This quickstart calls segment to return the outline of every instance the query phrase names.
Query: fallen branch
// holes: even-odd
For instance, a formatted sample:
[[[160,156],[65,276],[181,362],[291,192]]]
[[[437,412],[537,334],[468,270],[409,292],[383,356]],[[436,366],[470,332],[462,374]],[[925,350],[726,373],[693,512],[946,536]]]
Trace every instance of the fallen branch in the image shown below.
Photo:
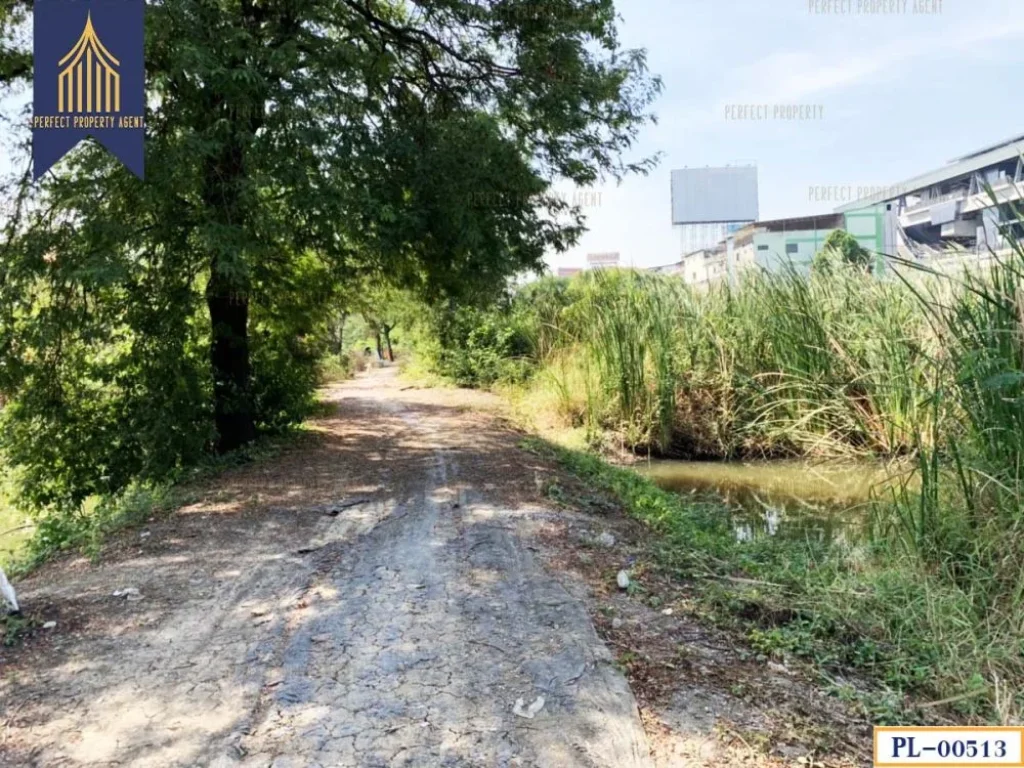
[[[32,523],[27,524],[23,525],[1,532],[0,531],[0,536],[4,536],[21,530],[37,527]]]
[[[701,576],[714,580],[721,580],[736,583],[755,586],[767,586],[782,589],[789,589],[784,585],[768,581],[746,578],[718,575],[705,572]]]
[[[917,705],[918,709],[924,709],[936,707],[980,696],[986,694],[986,689],[980,689],[975,691],[969,692],[944,699]]]

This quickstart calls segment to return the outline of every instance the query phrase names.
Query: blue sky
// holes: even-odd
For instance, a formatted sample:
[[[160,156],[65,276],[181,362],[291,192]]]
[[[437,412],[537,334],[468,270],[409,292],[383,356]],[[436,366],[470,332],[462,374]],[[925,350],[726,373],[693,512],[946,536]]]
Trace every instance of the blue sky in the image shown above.
[[[949,0],[922,2],[891,2],[866,0],[618,0],[623,44],[647,49],[651,71],[662,76],[665,88],[654,108],[660,123],[643,131],[637,153],[664,152],[661,164],[647,176],[601,186],[599,196],[586,195],[589,231],[571,252],[549,257],[551,266],[579,266],[589,252],[619,251],[624,262],[646,267],[679,260],[679,238],[670,221],[669,171],[678,167],[756,163],[759,169],[761,219],[830,212],[840,203],[821,198],[867,187],[889,186],[991,143],[1024,133],[1024,103],[1019,90],[1024,70],[1024,0]],[[797,120],[728,120],[729,105],[776,105],[821,106],[820,118]]]
[[[637,155],[664,152],[661,164],[646,177],[630,177],[619,186],[610,183],[583,194],[570,188],[560,189],[567,198],[584,201],[590,230],[572,252],[548,257],[552,266],[580,266],[589,252],[619,251],[624,262],[644,267],[679,260],[679,238],[670,223],[669,171],[678,167],[754,163],[759,167],[761,219],[830,212],[840,203],[822,197],[854,193],[858,188],[892,185],[981,147],[1024,132],[1024,100],[1019,96],[1024,67],[1024,0],[773,0],[618,0],[623,45],[648,49],[650,69],[664,78],[664,91],[654,107],[660,123],[645,129],[636,148]],[[821,116],[802,120],[729,120],[746,106],[805,105]],[[8,171],[7,157],[0,157],[0,169]],[[8,152],[0,136],[0,154]]]

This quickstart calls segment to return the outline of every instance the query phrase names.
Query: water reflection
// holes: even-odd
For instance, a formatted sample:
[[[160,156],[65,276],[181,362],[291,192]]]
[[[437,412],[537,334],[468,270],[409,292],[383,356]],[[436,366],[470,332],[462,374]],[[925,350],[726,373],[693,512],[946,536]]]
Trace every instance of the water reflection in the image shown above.
[[[759,536],[773,536],[853,543],[861,539],[872,495],[884,492],[890,474],[878,463],[814,463],[805,461],[719,462],[653,461],[637,466],[638,470],[655,481],[660,487],[680,493],[713,493],[723,498],[732,508],[731,519],[738,541],[750,541]]]

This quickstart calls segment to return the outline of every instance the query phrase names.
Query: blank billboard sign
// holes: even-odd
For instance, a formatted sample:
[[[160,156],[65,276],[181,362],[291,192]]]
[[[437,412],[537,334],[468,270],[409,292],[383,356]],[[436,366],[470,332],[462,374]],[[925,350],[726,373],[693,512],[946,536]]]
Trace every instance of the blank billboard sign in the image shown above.
[[[738,166],[674,170],[671,172],[672,224],[724,223],[729,222],[750,222],[759,219],[757,166]]]

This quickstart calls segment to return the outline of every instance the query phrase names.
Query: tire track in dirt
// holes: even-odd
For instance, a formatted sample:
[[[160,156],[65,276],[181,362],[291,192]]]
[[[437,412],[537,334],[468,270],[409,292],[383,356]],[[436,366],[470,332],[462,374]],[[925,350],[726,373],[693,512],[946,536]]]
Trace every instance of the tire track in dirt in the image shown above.
[[[4,708],[17,704],[0,747],[4,765],[42,765],[441,766],[647,766],[650,758],[633,696],[592,627],[586,611],[534,557],[533,521],[552,515],[535,501],[534,472],[510,435],[459,407],[472,395],[407,393],[386,369],[335,388],[338,414],[317,421],[318,438],[267,466],[248,466],[212,483],[204,500],[150,526],[142,543],[128,531],[95,568],[74,560],[51,564],[20,585],[27,605],[42,605],[60,617],[56,634],[14,656],[0,686]],[[318,505],[361,497],[368,500],[331,518],[317,512]],[[132,605],[110,595],[130,584],[145,597]]]

